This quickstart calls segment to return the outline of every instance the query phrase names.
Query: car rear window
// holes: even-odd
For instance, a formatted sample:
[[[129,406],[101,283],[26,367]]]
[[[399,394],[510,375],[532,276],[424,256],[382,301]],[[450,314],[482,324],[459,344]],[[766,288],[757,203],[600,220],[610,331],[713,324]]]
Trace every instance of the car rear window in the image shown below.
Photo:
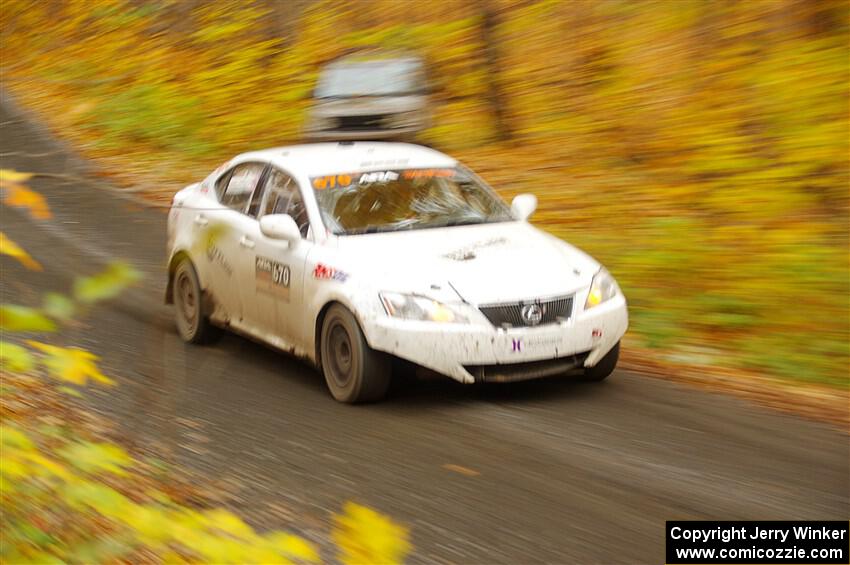
[[[316,98],[342,98],[364,96],[402,95],[420,92],[424,89],[421,61],[413,60],[377,60],[375,61],[352,62],[329,67],[321,73],[315,92]]]

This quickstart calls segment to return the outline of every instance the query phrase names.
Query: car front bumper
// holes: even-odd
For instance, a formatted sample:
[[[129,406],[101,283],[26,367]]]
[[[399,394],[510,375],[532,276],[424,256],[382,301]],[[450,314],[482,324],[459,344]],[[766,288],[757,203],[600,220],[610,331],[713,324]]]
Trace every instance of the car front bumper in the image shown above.
[[[620,341],[628,326],[627,304],[623,296],[618,296],[590,310],[581,312],[564,322],[536,327],[501,329],[482,324],[446,324],[405,320],[383,316],[363,325],[367,340],[372,348],[389,353],[465,383],[487,380],[496,381],[521,380],[540,377],[566,372],[573,368],[592,367]]]

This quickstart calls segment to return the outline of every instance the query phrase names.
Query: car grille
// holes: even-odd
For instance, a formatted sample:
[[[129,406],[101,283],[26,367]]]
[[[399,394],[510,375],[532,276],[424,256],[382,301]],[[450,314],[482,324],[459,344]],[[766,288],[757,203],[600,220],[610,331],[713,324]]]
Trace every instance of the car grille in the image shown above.
[[[342,116],[337,118],[337,129],[341,131],[365,131],[381,129],[384,127],[385,119],[385,115],[360,115],[356,116]]]
[[[544,325],[558,322],[571,318],[573,306],[573,295],[545,300],[532,300],[513,303],[478,306],[480,310],[495,327],[524,327]],[[523,318],[523,307],[534,304],[539,305],[542,315],[539,322],[533,323]]]
[[[514,382],[563,374],[575,369],[581,369],[590,352],[582,352],[566,357],[536,361],[506,364],[476,365],[465,365],[464,368],[475,378],[475,382]]]

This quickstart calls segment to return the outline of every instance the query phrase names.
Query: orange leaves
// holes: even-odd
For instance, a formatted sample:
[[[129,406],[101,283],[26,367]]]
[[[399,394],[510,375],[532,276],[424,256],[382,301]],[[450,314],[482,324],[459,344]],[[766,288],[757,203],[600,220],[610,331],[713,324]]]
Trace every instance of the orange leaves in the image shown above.
[[[22,183],[30,179],[34,174],[5,169],[0,169],[0,190],[2,190],[2,199],[5,204],[14,207],[26,209],[34,219],[50,219],[52,215],[43,196],[27,187]]]

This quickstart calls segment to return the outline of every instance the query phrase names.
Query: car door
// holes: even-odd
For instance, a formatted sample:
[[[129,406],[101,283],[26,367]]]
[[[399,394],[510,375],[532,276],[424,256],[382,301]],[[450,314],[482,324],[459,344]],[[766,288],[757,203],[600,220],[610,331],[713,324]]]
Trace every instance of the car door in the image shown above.
[[[267,336],[275,336],[276,345],[287,347],[301,342],[305,322],[302,313],[304,298],[303,294],[306,258],[312,246],[309,236],[309,221],[298,184],[293,177],[284,171],[272,166],[264,178],[260,200],[252,203],[249,215],[256,214],[256,220],[249,235],[254,251],[253,284],[245,286],[243,293],[254,295],[252,316],[261,332]],[[266,214],[289,214],[296,222],[301,233],[301,240],[294,242],[271,239],[262,234],[259,227],[259,220]],[[242,301],[248,305],[247,297]]]
[[[247,215],[248,207],[264,173],[267,164],[259,162],[246,162],[235,166],[221,177],[216,185],[216,191],[222,208],[200,212],[198,221],[206,228],[203,241],[214,304],[223,310],[223,319],[238,326],[250,328],[250,324],[245,318],[246,312],[250,310],[250,305],[245,303],[246,296],[240,291],[253,277],[253,251],[245,235],[251,233],[255,220]]]

